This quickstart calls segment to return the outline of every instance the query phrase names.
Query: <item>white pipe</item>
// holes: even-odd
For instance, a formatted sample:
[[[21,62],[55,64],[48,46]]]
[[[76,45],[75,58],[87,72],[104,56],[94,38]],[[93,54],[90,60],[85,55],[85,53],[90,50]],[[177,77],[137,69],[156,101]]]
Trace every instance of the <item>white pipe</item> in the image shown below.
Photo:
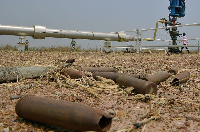
[[[0,25],[0,35],[6,35],[25,36],[30,36],[34,38],[35,39],[45,39],[45,37],[62,38],[81,39],[99,40],[114,41],[120,41],[118,42],[127,41],[134,41],[135,39],[134,37],[126,34],[122,32],[110,33],[95,32],[87,31],[77,31],[71,30],[53,29],[48,29],[44,26],[40,26],[36,25],[32,27],[14,26],[4,25]]]
[[[147,46],[141,46],[144,47],[200,47],[200,45],[156,45],[158,46],[154,45],[151,45]]]

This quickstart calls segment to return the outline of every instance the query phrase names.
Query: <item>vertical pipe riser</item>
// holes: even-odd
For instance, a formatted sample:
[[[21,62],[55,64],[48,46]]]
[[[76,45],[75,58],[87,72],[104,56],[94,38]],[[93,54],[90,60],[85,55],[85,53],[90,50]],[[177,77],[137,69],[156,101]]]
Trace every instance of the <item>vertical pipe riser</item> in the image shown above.
[[[48,124],[61,127],[66,129],[80,131],[107,131],[110,129],[112,120],[111,116],[97,109],[89,107],[89,106],[82,104],[64,101],[58,100],[54,100],[46,98],[33,96],[25,96],[19,100],[16,105],[15,109],[18,116],[23,118],[26,119],[36,121],[41,123]]]

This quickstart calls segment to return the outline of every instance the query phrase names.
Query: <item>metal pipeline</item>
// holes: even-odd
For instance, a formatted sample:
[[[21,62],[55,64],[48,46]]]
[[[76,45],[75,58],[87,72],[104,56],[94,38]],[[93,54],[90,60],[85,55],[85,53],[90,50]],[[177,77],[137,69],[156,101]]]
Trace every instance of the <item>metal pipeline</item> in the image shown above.
[[[170,73],[164,71],[160,71],[154,74],[150,75],[147,76],[148,81],[154,82],[154,83],[158,85],[158,83],[159,85],[161,81],[162,82],[168,79],[171,75]]]
[[[107,131],[110,129],[112,121],[112,117],[110,115],[103,112],[95,108],[93,108],[83,104],[65,101],[48,99],[49,98],[38,97],[28,95],[30,96],[25,96],[20,99],[17,103],[15,109],[16,112],[18,116],[23,118],[26,119],[35,121],[46,124],[52,125],[71,130],[80,131]]]
[[[17,81],[17,79],[25,78],[27,79],[31,79],[40,77],[42,75],[46,74],[48,72],[48,68],[44,67],[37,66],[34,66],[30,67],[0,67],[0,83],[15,81]]]
[[[64,76],[68,76],[69,75],[71,79],[75,79],[82,78],[84,76],[89,76],[89,74],[85,73],[84,72],[73,69],[64,68],[66,69],[62,69],[61,74],[66,75]]]
[[[187,79],[188,81],[190,77],[190,73],[186,71],[184,71],[176,75],[174,79],[172,80],[171,84],[174,86],[179,86],[179,84],[187,82]]]
[[[133,87],[135,92],[139,94],[157,94],[157,85],[155,83],[148,81],[147,81],[133,77],[127,76],[119,76],[116,80],[116,81],[120,86],[129,87]]]
[[[143,79],[144,81],[145,78],[139,75],[131,74],[127,73],[123,73],[109,72],[95,72],[93,73],[92,74],[93,78],[97,80],[97,76],[105,77],[103,78],[114,80],[112,81],[116,82],[116,79],[120,76],[125,76],[123,75],[134,77],[139,79]]]
[[[81,69],[84,71],[86,71],[94,73],[95,72],[117,72],[116,68],[104,67],[86,67]]]
[[[161,23],[165,23],[165,20],[158,20],[156,23],[156,25],[153,38],[145,38],[142,40],[149,41],[154,41],[156,37],[158,25],[159,21]]]
[[[35,25],[32,27],[15,26],[5,25],[0,25],[0,35],[7,35],[26,36],[30,36],[34,38],[35,39],[45,39],[45,37],[62,38],[81,39],[99,40],[114,41],[120,41],[118,42],[127,41],[135,41],[135,38],[122,32],[110,33],[97,32],[85,31],[75,31],[71,30],[53,29],[48,29],[44,26]]]

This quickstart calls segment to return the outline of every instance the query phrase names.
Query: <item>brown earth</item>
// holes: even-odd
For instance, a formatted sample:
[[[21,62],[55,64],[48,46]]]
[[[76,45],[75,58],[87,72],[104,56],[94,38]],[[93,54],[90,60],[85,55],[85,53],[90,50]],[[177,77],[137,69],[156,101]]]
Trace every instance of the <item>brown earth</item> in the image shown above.
[[[54,66],[59,70],[50,73],[46,76],[42,76],[37,79],[22,79],[17,82],[0,83],[0,131],[19,131],[24,132],[39,131],[69,131],[55,126],[46,125],[23,119],[17,116],[15,112],[15,107],[17,100],[10,100],[10,95],[33,95],[55,99],[82,103],[99,109],[105,112],[110,113],[113,118],[112,125],[110,131],[118,131],[122,132],[127,131],[140,131],[144,132],[169,131],[178,131],[182,132],[187,131],[192,131],[196,132],[200,131],[200,55],[194,53],[192,54],[174,54],[170,56],[165,55],[163,52],[157,53],[141,53],[139,54],[133,53],[113,52],[109,54],[98,52],[64,52],[32,51],[20,53],[16,51],[6,51],[0,50],[0,67],[11,66],[33,66],[37,65],[44,66]],[[118,72],[123,73],[141,74],[143,75],[155,73],[158,71],[168,71],[169,68],[174,67],[178,67],[179,71],[189,71],[191,76],[189,80],[179,86],[171,86],[170,83],[175,75],[158,85],[158,91],[157,95],[143,95],[131,93],[127,93],[128,89],[123,89],[116,84],[111,80],[102,78],[98,82],[91,77],[84,77],[80,79],[72,79],[62,76],[59,71],[64,62],[60,61],[75,58],[75,63],[69,67],[76,69],[80,69],[83,67],[113,67],[117,68]],[[146,122],[141,125],[141,121]],[[52,80],[49,78],[55,78]]]

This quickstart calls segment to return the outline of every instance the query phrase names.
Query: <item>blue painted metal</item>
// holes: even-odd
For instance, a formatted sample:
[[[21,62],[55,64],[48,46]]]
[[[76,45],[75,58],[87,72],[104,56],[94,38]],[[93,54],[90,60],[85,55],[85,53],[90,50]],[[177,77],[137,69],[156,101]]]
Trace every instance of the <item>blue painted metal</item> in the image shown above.
[[[170,7],[169,5],[170,14],[169,15],[173,17],[184,17],[185,15],[185,0],[170,0]]]

